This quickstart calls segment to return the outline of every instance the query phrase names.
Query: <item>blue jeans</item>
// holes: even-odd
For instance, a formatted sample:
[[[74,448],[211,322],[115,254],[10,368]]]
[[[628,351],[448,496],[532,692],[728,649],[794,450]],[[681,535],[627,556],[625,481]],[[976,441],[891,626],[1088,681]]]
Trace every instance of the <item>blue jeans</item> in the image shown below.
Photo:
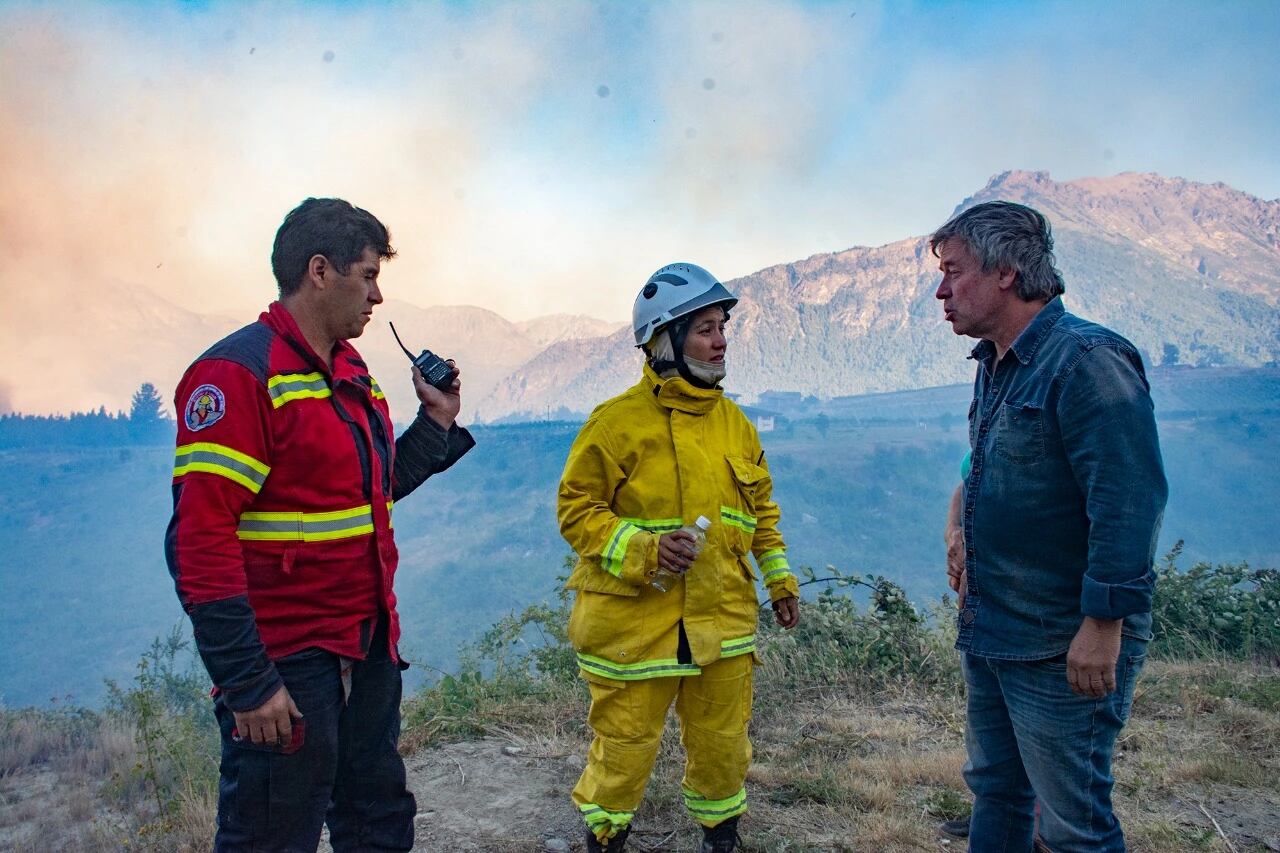
[[[1067,681],[1066,655],[1035,661],[1013,661],[962,654],[962,667],[968,694],[967,748],[969,757],[963,774],[976,799],[970,825],[970,851],[977,853],[1029,853],[1033,848],[1035,802],[1040,801],[1039,835],[1054,853],[1099,853],[1125,850],[1124,837],[1111,805],[1111,761],[1115,739],[1129,716],[1135,683],[1145,660],[1147,642],[1124,636],[1116,666],[1116,690],[1099,700],[1073,694]]]
[[[316,852],[323,825],[327,822],[334,851],[410,851],[416,802],[406,787],[405,767],[397,751],[400,726],[401,672],[388,651],[385,616],[374,633],[367,659],[353,663],[350,696],[344,706],[339,657],[314,647],[274,662],[303,717],[302,745],[290,755],[278,747],[256,746],[246,739],[233,740],[234,717],[218,697],[214,701],[222,738],[217,833],[214,848],[217,853],[252,851]]]

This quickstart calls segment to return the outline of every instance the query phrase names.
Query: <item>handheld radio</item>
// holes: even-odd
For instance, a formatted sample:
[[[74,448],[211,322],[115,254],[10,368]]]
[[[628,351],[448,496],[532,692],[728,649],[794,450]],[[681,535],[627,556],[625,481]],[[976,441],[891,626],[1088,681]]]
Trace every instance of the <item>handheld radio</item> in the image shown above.
[[[453,368],[442,359],[429,350],[424,349],[420,355],[415,358],[400,340],[393,323],[388,323],[399,346],[413,364],[418,368],[426,382],[443,392],[450,392],[453,381]]]

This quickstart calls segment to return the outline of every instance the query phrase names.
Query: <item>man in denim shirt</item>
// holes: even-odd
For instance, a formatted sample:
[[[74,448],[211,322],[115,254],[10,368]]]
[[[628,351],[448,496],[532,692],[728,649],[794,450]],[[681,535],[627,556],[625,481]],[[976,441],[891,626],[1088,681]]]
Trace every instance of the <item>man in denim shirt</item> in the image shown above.
[[[1049,224],[1039,212],[1018,204],[991,201],[957,214],[929,239],[943,275],[936,294],[955,333],[980,339],[971,354],[978,366],[970,415],[971,465],[952,505],[959,509],[959,528],[948,531],[953,577],[961,602],[957,642],[968,692],[966,781],[976,797],[970,829],[972,851],[1031,851],[1035,802],[1040,801],[1040,835],[1055,853],[1125,850],[1123,834],[1111,807],[1113,745],[1130,709],[1134,686],[1150,639],[1154,552],[1167,490],[1148,385],[1137,349],[1118,334],[1065,312],[1060,296],[1065,288],[1054,262]]]

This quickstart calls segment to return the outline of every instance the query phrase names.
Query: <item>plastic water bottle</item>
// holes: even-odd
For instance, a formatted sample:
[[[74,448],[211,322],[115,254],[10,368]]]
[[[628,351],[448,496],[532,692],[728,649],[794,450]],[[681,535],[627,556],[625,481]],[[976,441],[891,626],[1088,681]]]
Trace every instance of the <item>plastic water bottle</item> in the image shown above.
[[[712,522],[704,516],[699,516],[694,524],[683,527],[680,532],[686,532],[692,535],[694,541],[689,547],[693,550],[695,557],[703,550],[707,540],[706,533]],[[649,582],[650,586],[664,593],[673,588],[682,575],[660,567],[655,575]],[[692,569],[692,566],[686,572]]]

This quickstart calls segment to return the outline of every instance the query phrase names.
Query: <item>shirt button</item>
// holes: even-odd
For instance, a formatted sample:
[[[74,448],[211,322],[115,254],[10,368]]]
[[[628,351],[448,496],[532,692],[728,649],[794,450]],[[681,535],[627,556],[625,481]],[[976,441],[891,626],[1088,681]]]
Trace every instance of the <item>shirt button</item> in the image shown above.
[[[965,609],[962,613],[961,619],[964,624],[967,625],[971,624],[975,618],[975,611],[971,609]]]

